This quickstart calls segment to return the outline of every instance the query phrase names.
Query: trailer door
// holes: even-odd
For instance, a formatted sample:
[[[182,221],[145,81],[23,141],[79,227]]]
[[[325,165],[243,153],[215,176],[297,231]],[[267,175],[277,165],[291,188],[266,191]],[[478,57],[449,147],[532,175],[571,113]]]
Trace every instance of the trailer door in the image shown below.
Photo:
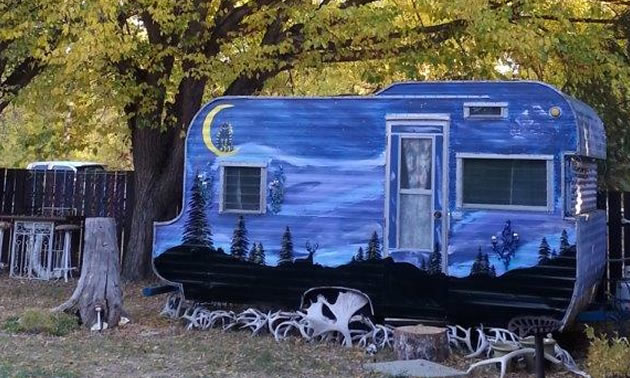
[[[423,259],[427,264],[429,256],[435,251],[442,254],[442,271],[447,266],[446,241],[446,214],[447,184],[446,165],[447,159],[448,115],[396,114],[387,116],[387,156],[386,179],[386,231],[384,243],[388,254],[396,260],[411,262],[421,267]]]

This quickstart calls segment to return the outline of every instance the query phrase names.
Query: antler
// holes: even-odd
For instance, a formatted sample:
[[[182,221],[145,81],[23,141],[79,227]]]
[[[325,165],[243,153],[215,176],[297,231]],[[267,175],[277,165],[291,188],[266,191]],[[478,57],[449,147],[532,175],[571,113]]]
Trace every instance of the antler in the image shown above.
[[[308,252],[310,252],[315,253],[319,247],[319,243],[317,242],[316,241],[314,245],[311,245],[310,241],[307,241],[305,247]]]

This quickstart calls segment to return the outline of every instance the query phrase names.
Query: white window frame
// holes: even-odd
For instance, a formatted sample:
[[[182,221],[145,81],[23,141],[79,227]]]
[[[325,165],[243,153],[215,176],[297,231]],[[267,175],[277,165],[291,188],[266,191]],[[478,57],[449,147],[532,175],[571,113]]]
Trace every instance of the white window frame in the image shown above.
[[[456,206],[459,209],[485,209],[508,210],[540,211],[553,212],[553,180],[554,176],[553,167],[554,158],[553,155],[532,154],[495,154],[473,153],[456,153],[456,187],[457,191]],[[463,203],[463,191],[465,183],[463,181],[463,167],[465,159],[513,160],[537,160],[546,161],[546,206],[508,205]]]
[[[464,118],[469,119],[480,119],[484,120],[499,119],[504,119],[508,118],[508,102],[465,102],[463,105],[463,112]],[[501,113],[498,115],[470,115],[470,107],[486,107],[501,108]]]
[[[232,214],[266,214],[266,193],[267,171],[267,163],[257,162],[239,162],[225,161],[220,163],[220,178],[219,209],[219,213]],[[225,177],[225,167],[230,168],[257,168],[261,169],[260,196],[260,206],[259,210],[225,209],[225,184],[226,186]]]

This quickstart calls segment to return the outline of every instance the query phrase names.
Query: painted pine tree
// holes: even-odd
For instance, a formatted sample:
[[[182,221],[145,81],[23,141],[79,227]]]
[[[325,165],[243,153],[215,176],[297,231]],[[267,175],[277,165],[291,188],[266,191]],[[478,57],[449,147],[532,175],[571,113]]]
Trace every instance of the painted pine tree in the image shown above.
[[[271,211],[274,214],[278,214],[281,210],[284,199],[284,190],[286,181],[286,177],[282,166],[279,166],[275,172],[273,181],[269,185],[269,199]]]
[[[482,255],[481,264],[481,273],[485,274],[489,274],[490,272],[490,265],[489,258],[488,254],[484,254]]]
[[[232,256],[241,260],[245,260],[247,256],[249,243],[244,218],[243,216],[239,216],[237,224],[233,234],[230,251]]]
[[[198,174],[194,178],[190,197],[187,208],[188,216],[184,225],[182,243],[188,245],[202,246],[213,249],[213,245],[211,229],[206,215],[207,205],[207,198],[204,192],[204,185],[202,176]]]
[[[424,257],[422,257],[420,269],[424,271],[428,270],[427,269],[426,261]]]
[[[256,246],[255,253],[255,258],[253,262],[260,265],[265,265],[265,253],[263,245],[260,241]]]
[[[438,274],[442,272],[442,258],[440,245],[436,242],[434,250],[429,258],[428,271],[429,274]]]
[[[355,261],[360,262],[365,260],[364,252],[362,247],[359,247],[359,248],[355,257]]]
[[[488,275],[492,276],[493,274],[494,266],[490,264],[489,259],[489,255],[482,253],[481,247],[479,247],[477,255],[471,269],[470,275],[474,275],[481,274]],[[496,271],[494,274],[496,275]]]
[[[289,227],[287,226],[282,238],[281,249],[279,255],[279,264],[288,263],[293,261],[294,253],[292,238],[291,232]]]
[[[481,247],[479,247],[477,256],[476,257],[473,263],[471,268],[470,275],[473,275],[480,274],[482,271],[481,267],[483,256],[481,249]]]
[[[228,123],[223,123],[220,127],[216,138],[217,140],[216,144],[219,149],[223,152],[230,152],[234,150],[233,143],[233,131],[232,126]]]
[[[570,249],[570,245],[568,239],[568,235],[566,230],[562,230],[561,236],[560,239],[560,244],[559,251],[560,255],[565,255],[568,251]]]
[[[256,253],[257,243],[255,242],[253,243],[248,255],[247,261],[250,262],[254,263],[256,259]]]
[[[491,265],[489,275],[492,277],[496,277],[496,270],[494,265]]]
[[[551,253],[551,250],[549,245],[545,237],[543,237],[539,248],[538,256],[538,260],[539,264],[541,264],[549,261]]]
[[[365,259],[368,260],[372,260],[381,259],[381,250],[380,243],[377,232],[375,231],[374,231],[368,243],[368,247],[366,253]]]

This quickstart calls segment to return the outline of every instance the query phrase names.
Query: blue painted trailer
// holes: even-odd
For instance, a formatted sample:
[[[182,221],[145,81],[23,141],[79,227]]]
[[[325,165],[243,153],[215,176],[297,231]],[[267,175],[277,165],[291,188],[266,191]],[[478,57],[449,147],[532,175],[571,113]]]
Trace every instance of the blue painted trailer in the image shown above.
[[[153,267],[159,276],[181,287],[186,298],[203,301],[263,302],[289,306],[298,304],[300,293],[312,286],[333,285],[357,288],[371,295],[378,316],[394,318],[430,318],[447,321],[501,323],[516,315],[547,314],[569,323],[590,300],[603,275],[606,252],[606,215],[596,207],[597,162],[606,158],[606,140],[602,122],[590,107],[544,83],[524,81],[401,82],[369,97],[223,97],[206,104],[194,118],[187,133],[182,214],[172,221],[154,224]]]

